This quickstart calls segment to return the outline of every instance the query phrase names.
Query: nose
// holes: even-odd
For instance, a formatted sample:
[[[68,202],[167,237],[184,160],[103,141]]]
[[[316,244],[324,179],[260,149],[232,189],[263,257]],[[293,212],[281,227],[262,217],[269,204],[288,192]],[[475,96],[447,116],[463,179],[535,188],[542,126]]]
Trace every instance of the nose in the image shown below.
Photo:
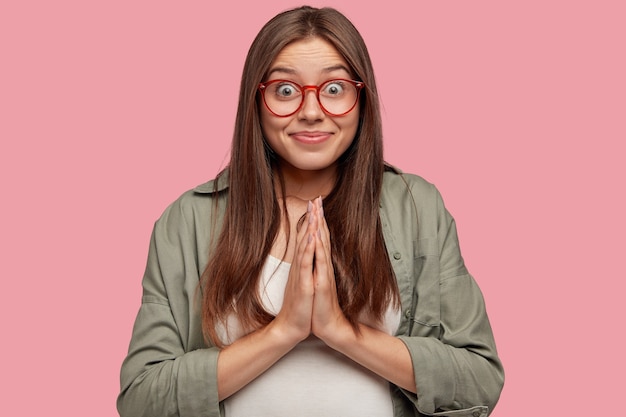
[[[300,119],[310,121],[314,121],[321,120],[325,114],[322,109],[317,97],[317,91],[315,87],[305,87],[302,106],[299,112]]]

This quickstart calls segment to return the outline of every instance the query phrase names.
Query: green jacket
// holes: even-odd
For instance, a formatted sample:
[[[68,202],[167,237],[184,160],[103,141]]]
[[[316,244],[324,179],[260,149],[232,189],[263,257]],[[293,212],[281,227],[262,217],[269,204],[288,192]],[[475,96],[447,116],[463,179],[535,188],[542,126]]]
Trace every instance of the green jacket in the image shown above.
[[[428,415],[485,417],[494,408],[502,389],[504,374],[496,349],[481,292],[466,268],[460,253],[454,220],[445,208],[439,193],[433,185],[415,175],[385,172],[380,208],[385,241],[401,294],[402,318],[397,334],[410,350],[419,396],[395,387],[391,388],[395,417]],[[215,417],[223,415],[218,401],[216,371],[219,348],[207,346],[202,334],[197,286],[208,259],[212,228],[217,236],[220,229],[228,192],[214,193],[214,181],[210,181],[184,194],[167,208],[154,227],[143,284],[142,303],[135,323],[128,353],[121,370],[121,390],[117,404],[120,415],[124,417],[156,416]],[[218,179],[218,190],[227,190],[227,174]]]

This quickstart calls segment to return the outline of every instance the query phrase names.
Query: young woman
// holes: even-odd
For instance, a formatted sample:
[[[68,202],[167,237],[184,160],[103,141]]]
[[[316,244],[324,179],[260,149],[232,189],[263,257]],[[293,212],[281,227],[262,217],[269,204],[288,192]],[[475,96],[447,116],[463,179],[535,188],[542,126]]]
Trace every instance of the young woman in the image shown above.
[[[428,415],[486,416],[497,402],[504,379],[480,291],[461,259],[454,223],[435,188],[417,176],[405,174],[383,162],[380,112],[373,70],[364,41],[351,23],[336,10],[304,7],[279,14],[263,27],[251,47],[244,67],[230,164],[216,179],[189,191],[169,207],[155,226],[143,285],[144,293],[124,367],[118,406],[121,416],[405,416]]]

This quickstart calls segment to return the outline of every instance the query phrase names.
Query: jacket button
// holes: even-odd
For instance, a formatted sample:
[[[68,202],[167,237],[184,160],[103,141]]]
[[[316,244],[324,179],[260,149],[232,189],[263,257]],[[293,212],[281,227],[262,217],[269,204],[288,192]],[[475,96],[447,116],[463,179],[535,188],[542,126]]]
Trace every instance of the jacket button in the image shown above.
[[[476,411],[475,410],[472,414],[473,417],[480,417],[481,413],[482,412]]]
[[[400,260],[401,258],[401,254],[398,252],[394,252],[393,257],[395,258],[393,259]]]
[[[410,309],[407,309],[405,312],[405,316],[408,320],[411,316],[411,313]]]

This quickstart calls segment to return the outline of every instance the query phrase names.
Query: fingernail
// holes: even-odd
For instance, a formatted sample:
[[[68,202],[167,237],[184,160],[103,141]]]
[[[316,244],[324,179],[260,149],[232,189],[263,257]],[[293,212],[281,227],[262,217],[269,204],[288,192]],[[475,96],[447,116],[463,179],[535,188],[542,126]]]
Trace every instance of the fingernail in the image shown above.
[[[311,234],[309,234],[307,240],[307,242],[310,244],[311,243],[313,239]]]
[[[321,217],[325,216],[324,215],[323,204],[321,196],[318,199],[318,204],[320,212]]]
[[[309,223],[313,223],[314,219],[313,213],[309,213]]]
[[[313,205],[311,201],[309,199],[307,207],[307,212],[311,212],[313,208]]]
[[[320,239],[321,237],[321,232],[319,228],[317,231],[317,235]]]

